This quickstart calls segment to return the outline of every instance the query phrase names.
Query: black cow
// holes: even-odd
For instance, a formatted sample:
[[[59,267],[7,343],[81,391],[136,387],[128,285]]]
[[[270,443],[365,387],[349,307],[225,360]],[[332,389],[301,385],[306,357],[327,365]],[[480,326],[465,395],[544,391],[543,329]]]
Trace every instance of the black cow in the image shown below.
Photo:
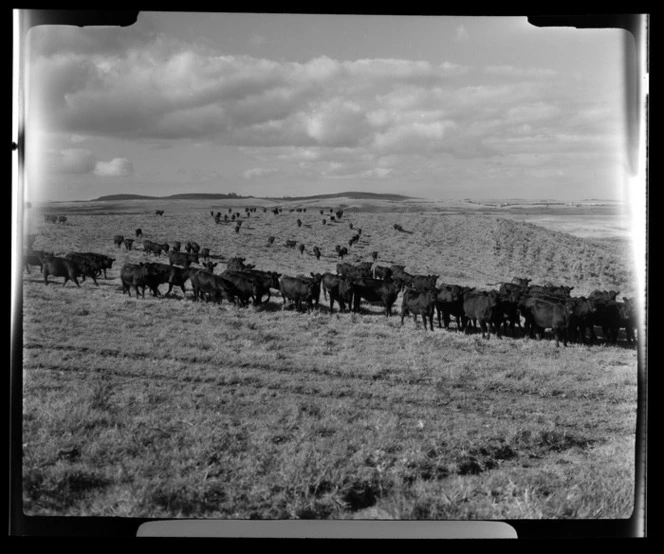
[[[313,307],[313,302],[315,295],[315,285],[313,281],[303,278],[283,276],[279,280],[281,294],[283,298],[282,311],[285,307],[288,300],[296,304],[296,310],[300,311],[302,307],[302,303],[305,302],[309,312]]]
[[[186,290],[185,285],[186,281],[190,279],[192,275],[201,270],[198,268],[182,268],[175,266],[170,266],[170,272],[168,275],[168,281],[169,287],[166,296],[170,295],[174,287],[179,286],[183,292],[183,296],[186,296]]]
[[[621,317],[618,304],[615,300],[607,299],[601,296],[594,295],[590,294],[588,301],[593,312],[592,319],[593,325],[601,327],[603,334],[603,339],[608,342],[616,343],[619,329],[621,326]]]
[[[239,232],[241,228],[242,227],[238,224],[236,224],[234,228],[234,230],[236,233],[240,233]]]
[[[351,280],[339,275],[335,275],[328,272],[322,275],[321,284],[326,301],[329,293],[330,314],[332,314],[335,300],[338,303],[340,312],[346,312],[346,304],[350,307],[352,304],[353,289]]]
[[[637,325],[636,316],[636,308],[632,299],[627,297],[623,297],[623,302],[617,302],[620,321],[619,328],[624,328],[627,342],[630,343],[636,342],[635,330]]]
[[[146,279],[146,284],[147,286],[155,297],[161,296],[159,289],[160,284],[168,283],[173,266],[166,264],[154,262],[144,264],[149,268],[149,274]]]
[[[315,256],[317,260],[319,260],[321,256],[321,251],[319,247],[318,246],[314,246],[313,251]]]
[[[181,248],[181,243],[178,241],[174,241],[171,247],[171,251],[176,252],[180,252]]]
[[[199,263],[199,259],[197,254],[183,253],[171,250],[169,254],[169,264],[181,266],[187,269],[191,263]]]
[[[90,277],[97,287],[98,285],[96,278],[102,271],[100,264],[88,257],[78,253],[67,253],[65,257],[75,263],[79,267],[78,277],[79,275],[84,283],[86,277]]]
[[[67,217],[65,216],[58,216],[57,221],[59,223],[66,223],[67,219]]]
[[[216,303],[221,304],[223,298],[235,304],[235,297],[241,297],[233,283],[221,276],[212,274],[203,270],[199,270],[191,273],[190,280],[194,295],[194,301],[198,301],[203,297],[210,298]]]
[[[303,222],[299,219],[297,219],[297,226],[300,227],[301,227],[302,223]]]
[[[103,254],[92,252],[82,252],[80,254],[98,263],[100,267],[104,274],[104,278],[107,278],[107,269],[111,269],[115,258]]]
[[[48,223],[56,223],[57,221],[57,216],[51,215],[44,215],[44,221]]]
[[[527,293],[528,285],[513,283],[501,283],[499,289],[498,289],[501,296],[512,296],[516,295],[517,300],[521,295]]]
[[[439,275],[414,275],[411,282],[410,287],[418,291],[422,291],[431,290],[435,289],[436,285]]]
[[[273,271],[264,271],[253,269],[247,269],[243,272],[258,278],[260,280],[268,296],[267,301],[269,301],[271,297],[270,293],[270,289],[280,290],[279,277],[282,275]],[[258,300],[262,301],[262,298]]]
[[[253,268],[253,265],[245,265],[246,258],[240,257],[231,257],[227,262],[227,271],[239,271]]]
[[[305,245],[301,243],[298,248],[301,254],[302,256],[305,250]]]
[[[128,293],[131,297],[131,286],[135,289],[137,299],[139,296],[145,297],[145,289],[147,285],[147,282],[151,275],[151,270],[148,264],[141,263],[139,264],[125,264],[121,269],[120,276],[123,290],[123,294]]]
[[[297,245],[297,241],[293,240],[287,240],[285,244],[286,247],[293,248]]]
[[[313,284],[313,294],[311,300],[315,305],[317,309],[319,306],[321,287],[321,283],[323,275],[318,273],[311,272],[309,277],[299,273],[296,277],[307,281]]]
[[[348,249],[345,247],[340,247],[340,248],[337,253],[339,258],[343,260],[343,259],[347,254],[348,256]]]
[[[550,328],[554,332],[557,348],[561,339],[566,347],[569,338],[567,334],[570,316],[568,307],[565,303],[548,300],[535,296],[531,296],[521,300],[520,302],[523,306],[522,313],[530,323],[530,337],[533,338],[534,331],[537,330],[541,338],[545,329]]]
[[[115,246],[119,248],[120,247],[121,247],[124,242],[125,239],[123,235],[115,235],[113,241]]]
[[[569,312],[569,318],[567,331],[569,340],[576,342],[586,343],[588,339],[588,332],[592,340],[596,339],[593,326],[593,308],[587,298],[583,297],[574,297],[566,300],[566,304]]]
[[[141,228],[139,228],[135,230],[135,234],[136,238],[138,238],[142,237],[143,233]]]
[[[269,286],[267,287],[263,284],[263,280],[256,275],[247,272],[227,271],[221,274],[222,277],[233,284],[237,290],[236,296],[239,298],[243,305],[247,305],[250,299],[253,299],[254,306],[260,304],[264,295],[269,294]]]
[[[443,284],[437,292],[436,307],[439,328],[441,328],[441,318],[446,330],[448,330],[451,317],[455,318],[457,330],[463,330],[465,325],[464,296],[468,293],[474,290],[474,288],[453,284]]]
[[[214,267],[218,266],[218,262],[207,261],[203,262],[202,261],[202,266],[208,271],[211,273],[215,272],[214,271]]]
[[[81,267],[73,260],[65,258],[53,256],[48,256],[43,261],[43,268],[42,272],[45,285],[48,285],[48,276],[52,275],[55,277],[64,277],[63,287],[70,279],[80,288],[78,277],[81,276]]]
[[[163,245],[146,239],[143,242],[143,248],[146,253],[151,253],[159,258],[163,250]]]
[[[164,252],[164,253],[168,254],[170,249],[170,247],[168,243],[164,243],[162,244],[162,248]]]
[[[471,321],[476,329],[478,322],[482,332],[482,338],[490,338],[491,328],[492,324],[496,329],[496,334],[500,337],[500,328],[496,324],[499,312],[498,309],[499,295],[498,291],[493,290],[489,291],[473,291],[465,294],[463,303],[465,319]],[[464,323],[465,331],[469,333],[470,327],[470,323]]]
[[[163,216],[164,212],[164,210],[156,210],[155,213],[158,216]]]
[[[371,266],[367,267],[365,265],[357,264],[359,265],[354,265],[347,263],[337,263],[336,268],[337,274],[342,275],[346,277],[351,279],[372,278],[372,273]]]
[[[433,290],[429,289],[425,291],[418,291],[414,289],[406,289],[403,294],[401,312],[401,325],[403,325],[404,319],[408,314],[412,314],[417,327],[417,315],[422,315],[423,328],[426,332],[428,318],[431,331],[433,331],[433,317],[436,304],[436,294]]]
[[[381,280],[369,278],[353,279],[353,289],[354,311],[359,313],[361,300],[363,299],[371,303],[376,302],[380,303],[384,306],[386,318],[392,315],[392,307],[396,300],[399,293],[399,287],[393,280]]]
[[[210,249],[208,248],[202,248],[200,252],[200,256],[204,259],[208,259],[210,256]]]
[[[41,272],[43,272],[43,267],[44,261],[47,257],[55,255],[53,252],[48,252],[40,250],[26,250],[24,254],[24,265],[27,272],[30,273],[30,266],[39,266]]]
[[[520,297],[520,293],[503,294],[499,294],[498,304],[495,311],[494,320],[495,325],[500,328],[501,324],[506,330],[508,325],[509,325],[511,337],[515,337],[515,326],[518,326],[521,332],[523,329],[521,323],[518,301]]]
[[[273,236],[269,236],[268,239],[268,244],[270,244],[270,245],[274,243],[275,239],[275,237]]]
[[[132,247],[134,240],[135,239],[125,238],[124,241],[125,248],[127,251],[132,250]]]
[[[323,219],[322,222],[323,225],[326,225],[326,219]]]
[[[188,241],[185,246],[185,251],[188,253],[193,254],[197,254],[199,253],[201,248],[199,244],[197,242],[193,241]]]

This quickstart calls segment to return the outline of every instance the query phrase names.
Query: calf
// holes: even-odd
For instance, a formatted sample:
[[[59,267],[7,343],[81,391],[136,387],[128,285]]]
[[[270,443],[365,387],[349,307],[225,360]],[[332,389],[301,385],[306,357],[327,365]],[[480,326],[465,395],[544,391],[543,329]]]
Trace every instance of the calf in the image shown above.
[[[403,295],[401,311],[401,326],[403,323],[404,319],[409,313],[413,315],[416,326],[417,326],[417,315],[422,315],[423,328],[426,332],[427,326],[427,317],[431,331],[433,331],[433,318],[436,302],[436,295],[434,291],[430,289],[423,291],[418,291],[414,289],[406,289]]]
[[[125,238],[123,242],[124,242],[125,248],[127,251],[132,250],[132,247],[134,240],[135,239]]]
[[[123,235],[115,235],[113,241],[115,246],[119,248],[120,247],[121,247],[124,242],[125,239]]]

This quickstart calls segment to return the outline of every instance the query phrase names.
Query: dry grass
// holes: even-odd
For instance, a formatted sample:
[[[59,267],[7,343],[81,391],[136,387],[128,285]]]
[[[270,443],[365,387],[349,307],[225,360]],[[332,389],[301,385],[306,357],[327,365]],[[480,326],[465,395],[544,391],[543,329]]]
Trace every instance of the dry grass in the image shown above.
[[[260,268],[288,274],[335,271],[334,244],[343,244],[361,226],[362,241],[351,249],[351,261],[367,259],[377,249],[380,263],[404,263],[413,273],[439,273],[442,280],[478,286],[519,275],[570,283],[569,274],[548,271],[550,248],[563,246],[574,260],[584,251],[589,259],[608,258],[610,270],[597,272],[596,281],[575,282],[579,289],[630,287],[629,272],[618,249],[486,216],[453,214],[345,213],[341,223],[322,225],[318,211],[251,214],[237,235],[230,226],[215,225],[208,212],[224,209],[217,205],[187,209],[163,217],[131,213],[68,215],[68,225],[43,225],[34,248],[96,251],[117,256],[114,266],[99,284],[43,286],[38,273],[24,274],[24,508],[31,515],[240,518],[526,519],[629,518],[633,505],[637,378],[637,352],[622,345],[557,348],[553,342],[508,337],[498,340],[437,329],[426,333],[410,319],[386,318],[368,304],[362,314],[328,314],[325,301],[320,312],[304,314],[282,309],[279,297],[261,308],[193,303],[188,297],[131,299],[121,293],[118,276],[122,262],[147,260],[144,252],[114,249],[113,234],[131,235],[138,226],[151,240],[194,240],[210,248],[219,261],[241,254]],[[528,271],[515,271],[523,261],[517,245],[527,235],[529,245],[540,244],[540,258],[530,250]],[[306,243],[305,255],[282,246],[288,238]],[[320,262],[310,252],[315,244],[324,251]],[[395,233],[394,222],[413,233]],[[505,253],[510,236],[514,242],[511,255]],[[268,235],[278,236],[273,246],[266,245]],[[594,265],[582,259],[581,272]]]

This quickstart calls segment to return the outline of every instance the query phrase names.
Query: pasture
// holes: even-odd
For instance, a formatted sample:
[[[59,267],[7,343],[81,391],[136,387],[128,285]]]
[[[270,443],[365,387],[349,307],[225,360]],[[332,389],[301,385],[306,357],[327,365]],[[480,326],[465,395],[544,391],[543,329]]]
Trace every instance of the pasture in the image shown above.
[[[260,269],[291,275],[336,271],[335,244],[345,245],[359,227],[363,231],[344,262],[367,261],[376,250],[379,265],[401,264],[414,273],[440,275],[440,281],[490,289],[489,284],[521,276],[575,286],[575,296],[600,288],[635,295],[634,272],[624,241],[593,241],[484,213],[401,209],[345,209],[340,221],[321,223],[335,203],[306,205],[306,212],[271,213],[271,204],[241,200],[222,202],[128,202],[51,205],[48,210],[68,216],[64,224],[49,224],[34,207],[28,223],[37,234],[34,248],[56,252],[93,251],[116,257],[107,279],[75,285],[54,277],[46,287],[37,267],[23,274],[23,502],[26,515],[247,519],[584,519],[629,518],[634,508],[638,373],[637,350],[620,336],[617,344],[555,346],[555,341],[506,336],[500,339],[436,328],[426,332],[409,317],[400,325],[400,294],[393,317],[386,318],[379,307],[364,303],[360,313],[330,313],[321,294],[321,308],[306,314],[283,308],[277,291],[266,305],[243,307],[196,302],[176,288],[172,297],[124,296],[118,276],[124,262],[154,261],[137,240],[130,251],[113,246],[115,233],[133,238],[137,227],[153,242],[194,241],[210,249],[219,274],[230,257],[241,256]],[[238,233],[232,223],[216,224],[210,213],[230,209],[244,221]],[[288,239],[305,245],[304,253],[284,246]],[[315,245],[323,252],[319,260],[312,254]],[[258,207],[246,216],[244,206]]]

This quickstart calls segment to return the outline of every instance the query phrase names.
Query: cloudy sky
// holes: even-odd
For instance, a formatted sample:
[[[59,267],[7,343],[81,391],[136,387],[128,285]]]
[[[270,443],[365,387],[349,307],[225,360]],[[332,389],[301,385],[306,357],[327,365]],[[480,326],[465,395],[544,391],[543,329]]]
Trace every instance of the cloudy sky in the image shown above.
[[[567,200],[619,197],[626,170],[624,54],[626,32],[615,29],[536,28],[523,17],[498,17],[222,14],[140,12],[137,23],[128,28],[56,26],[41,26],[30,29],[27,42],[27,200],[83,200],[120,192],[162,196],[185,192],[216,192],[258,196],[292,196],[348,191],[390,192],[435,199],[548,198]]]

